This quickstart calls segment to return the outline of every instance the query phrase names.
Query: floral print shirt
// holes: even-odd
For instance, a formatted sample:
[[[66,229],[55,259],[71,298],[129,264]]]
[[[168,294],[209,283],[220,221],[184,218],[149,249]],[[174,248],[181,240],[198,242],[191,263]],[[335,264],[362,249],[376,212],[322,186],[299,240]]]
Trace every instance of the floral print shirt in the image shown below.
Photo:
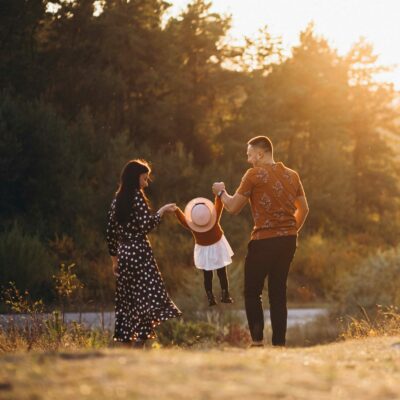
[[[267,166],[250,168],[246,172],[242,178],[241,183],[236,192],[249,198],[254,222],[254,227],[251,236],[251,240],[256,240],[274,237],[297,235],[296,221],[294,215],[296,208],[294,204],[296,198],[305,195],[298,173],[288,168],[283,163],[279,162]]]

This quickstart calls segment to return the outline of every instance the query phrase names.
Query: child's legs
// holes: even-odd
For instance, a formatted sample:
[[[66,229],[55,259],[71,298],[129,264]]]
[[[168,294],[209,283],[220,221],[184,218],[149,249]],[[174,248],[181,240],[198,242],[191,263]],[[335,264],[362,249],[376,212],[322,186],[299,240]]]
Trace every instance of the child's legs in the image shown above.
[[[203,271],[204,275],[204,287],[206,291],[207,292],[212,291],[212,284],[213,276],[213,272],[212,270],[210,271],[205,270]]]
[[[226,269],[226,267],[222,267],[222,268],[217,269],[217,273],[220,283],[222,291],[223,290],[228,290],[229,288],[229,284]]]

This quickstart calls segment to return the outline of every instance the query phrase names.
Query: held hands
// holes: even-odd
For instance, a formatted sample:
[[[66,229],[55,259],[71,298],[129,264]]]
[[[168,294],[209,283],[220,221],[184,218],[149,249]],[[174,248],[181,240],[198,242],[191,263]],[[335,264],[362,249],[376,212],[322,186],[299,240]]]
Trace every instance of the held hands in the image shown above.
[[[159,209],[158,212],[162,217],[165,212],[169,212],[171,213],[176,211],[177,207],[175,203],[170,203],[166,204]]]
[[[225,186],[224,182],[215,182],[214,184],[213,182],[212,189],[213,192],[216,196],[221,190],[225,190]]]
[[[113,273],[117,278],[119,275],[119,271],[118,260],[116,256],[112,256],[111,258],[112,262],[112,267]]]
[[[113,264],[113,272],[116,277],[120,276],[119,275],[119,269],[118,264]]]

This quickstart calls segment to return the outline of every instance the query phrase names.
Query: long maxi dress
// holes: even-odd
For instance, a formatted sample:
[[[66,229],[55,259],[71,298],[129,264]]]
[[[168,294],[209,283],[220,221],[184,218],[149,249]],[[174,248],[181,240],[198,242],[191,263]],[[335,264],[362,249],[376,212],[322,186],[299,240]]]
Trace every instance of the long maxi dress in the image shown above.
[[[116,221],[115,212],[116,198],[113,199],[108,215],[107,233],[106,237],[110,256],[117,256],[119,269],[119,275],[116,281],[115,324],[114,341],[126,342],[131,340],[156,338],[154,328],[163,321],[181,316],[181,312],[169,297],[155,259],[147,234],[153,229],[160,224],[161,218],[160,213],[151,213],[141,191],[137,190],[134,195],[132,211],[128,223],[121,224]]]

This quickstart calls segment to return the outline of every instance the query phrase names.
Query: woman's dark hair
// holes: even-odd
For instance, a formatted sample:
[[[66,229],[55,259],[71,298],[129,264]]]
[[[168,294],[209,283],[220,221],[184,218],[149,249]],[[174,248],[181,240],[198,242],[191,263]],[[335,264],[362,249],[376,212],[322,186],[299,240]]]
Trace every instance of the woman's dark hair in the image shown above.
[[[136,191],[141,190],[140,185],[140,175],[146,173],[150,173],[151,171],[150,167],[147,161],[135,159],[128,162],[123,169],[120,178],[120,184],[116,194],[116,220],[120,223],[125,223],[129,221],[129,217],[132,211],[133,198]],[[142,193],[146,201],[147,200],[143,193]]]

